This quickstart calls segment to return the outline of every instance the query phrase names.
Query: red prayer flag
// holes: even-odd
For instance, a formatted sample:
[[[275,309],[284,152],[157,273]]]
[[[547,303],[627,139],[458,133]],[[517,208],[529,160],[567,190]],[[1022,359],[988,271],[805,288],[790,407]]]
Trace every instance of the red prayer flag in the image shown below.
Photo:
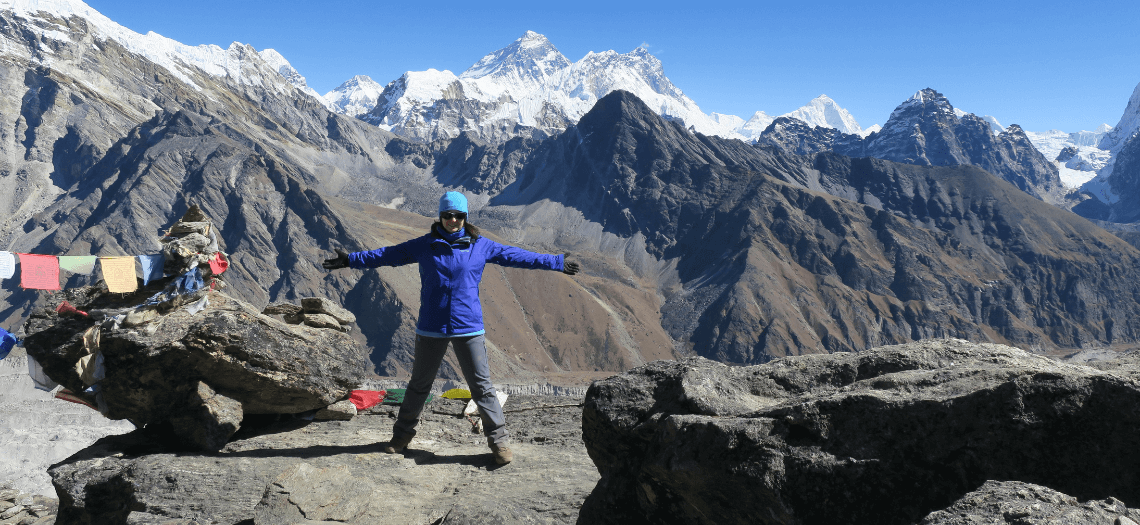
[[[224,257],[221,252],[217,252],[209,261],[209,265],[213,274],[218,275],[226,271],[228,267],[228,261]]]
[[[383,399],[385,395],[386,391],[352,390],[349,400],[356,406],[357,410],[364,410],[380,403]]]
[[[26,289],[60,290],[59,277],[59,265],[57,257],[52,255],[40,255],[19,253],[21,269],[21,286]]]
[[[57,306],[56,312],[62,314],[73,314],[78,315],[89,316],[85,311],[79,310],[65,300]]]

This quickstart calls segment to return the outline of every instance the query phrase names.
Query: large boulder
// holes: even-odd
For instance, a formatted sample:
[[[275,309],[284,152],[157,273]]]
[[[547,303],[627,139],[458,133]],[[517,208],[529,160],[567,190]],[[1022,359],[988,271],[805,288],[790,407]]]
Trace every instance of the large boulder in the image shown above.
[[[366,349],[342,331],[288,324],[260,312],[248,304],[218,291],[204,291],[209,306],[195,313],[191,307],[176,308],[132,326],[114,323],[115,305],[134,304],[164,284],[160,282],[125,298],[96,287],[67,290],[47,299],[48,307],[34,311],[26,324],[24,346],[54,380],[76,393],[89,387],[75,367],[78,360],[93,349],[84,346],[83,334],[93,327],[100,332],[97,351],[101,353],[105,377],[98,382],[104,415],[112,419],[128,419],[140,426],[205,414],[220,428],[229,428],[244,414],[295,413],[324,408],[344,398],[359,385],[371,367]],[[91,315],[59,315],[53,306],[65,300]],[[213,443],[215,449],[224,443],[216,429],[207,430],[212,437],[190,441],[194,443]],[[223,410],[230,414],[218,419],[219,410],[207,402],[216,395],[230,407]],[[229,400],[241,403],[238,410]]]
[[[945,508],[991,479],[1016,480],[1046,486],[1083,500],[1116,497],[1131,506],[1140,503],[1140,448],[1135,446],[1134,431],[1140,424],[1140,384],[1130,378],[1084,366],[1062,363],[1009,347],[938,339],[862,352],[791,357],[756,366],[732,367],[699,358],[655,362],[590,386],[583,414],[583,439],[602,477],[583,507],[578,523],[914,523],[933,511]]]

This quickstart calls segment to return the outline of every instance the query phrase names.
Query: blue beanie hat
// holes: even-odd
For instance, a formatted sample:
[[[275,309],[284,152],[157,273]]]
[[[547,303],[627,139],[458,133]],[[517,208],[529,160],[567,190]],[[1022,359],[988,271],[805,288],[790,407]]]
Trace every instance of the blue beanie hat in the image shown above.
[[[454,191],[449,191],[441,196],[439,204],[439,212],[441,213],[445,211],[458,211],[464,213],[468,213],[468,205],[466,197],[462,193]]]

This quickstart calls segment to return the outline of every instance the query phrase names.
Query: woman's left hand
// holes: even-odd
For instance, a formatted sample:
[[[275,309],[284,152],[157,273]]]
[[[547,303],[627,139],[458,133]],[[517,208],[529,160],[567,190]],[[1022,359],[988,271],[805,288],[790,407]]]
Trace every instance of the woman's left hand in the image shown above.
[[[570,254],[564,254],[564,265],[563,273],[569,275],[574,275],[578,273],[580,268],[578,262],[572,262],[568,260]]]

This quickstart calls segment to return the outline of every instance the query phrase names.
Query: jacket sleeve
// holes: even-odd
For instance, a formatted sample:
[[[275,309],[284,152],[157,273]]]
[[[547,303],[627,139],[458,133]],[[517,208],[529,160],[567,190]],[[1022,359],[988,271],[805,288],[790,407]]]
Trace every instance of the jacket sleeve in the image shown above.
[[[400,266],[416,262],[415,255],[417,244],[421,239],[413,239],[399,244],[367,251],[356,252],[348,254],[349,268],[373,268],[383,266]]]
[[[542,254],[528,251],[518,247],[503,245],[481,237],[479,242],[487,242],[491,245],[487,251],[488,255],[487,261],[501,266],[534,269],[546,269],[558,271],[563,271],[564,255]]]

